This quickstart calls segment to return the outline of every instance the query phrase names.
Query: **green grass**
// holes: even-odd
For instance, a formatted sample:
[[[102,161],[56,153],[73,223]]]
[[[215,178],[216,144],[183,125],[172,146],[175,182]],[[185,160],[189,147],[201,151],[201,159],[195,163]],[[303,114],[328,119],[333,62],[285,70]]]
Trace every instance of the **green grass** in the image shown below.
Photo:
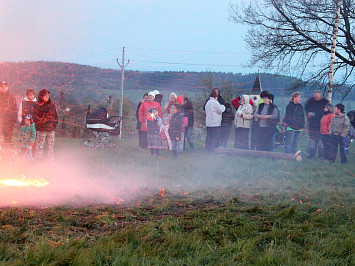
[[[202,142],[197,142],[197,151],[192,152],[188,149],[175,160],[170,152],[164,151],[159,157],[151,156],[148,151],[139,150],[133,140],[122,140],[117,150],[89,150],[79,146],[79,140],[57,139],[56,152],[59,158],[65,157],[64,163],[74,161],[78,167],[87,167],[87,178],[98,179],[105,183],[123,185],[116,196],[125,199],[121,204],[108,204],[51,206],[47,208],[21,207],[0,208],[0,265],[200,265],[221,265],[244,264],[271,265],[352,265],[355,260],[355,183],[354,148],[350,150],[349,164],[343,166],[338,162],[332,166],[320,160],[304,160],[300,163],[292,161],[204,154]],[[159,193],[161,188],[167,189],[163,198]],[[68,149],[75,150],[76,154],[68,153]],[[305,142],[299,146],[304,149]]]

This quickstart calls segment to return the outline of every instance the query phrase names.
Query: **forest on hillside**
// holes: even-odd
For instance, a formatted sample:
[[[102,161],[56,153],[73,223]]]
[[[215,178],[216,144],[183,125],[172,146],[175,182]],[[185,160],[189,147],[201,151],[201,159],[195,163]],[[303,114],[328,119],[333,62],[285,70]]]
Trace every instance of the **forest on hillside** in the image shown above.
[[[67,101],[81,103],[93,100],[101,100],[112,94],[117,96],[121,88],[121,71],[117,69],[107,69],[70,63],[56,62],[34,61],[36,62],[0,63],[0,78],[7,81],[11,90],[14,94],[22,97],[27,88],[32,88],[38,91],[45,88],[51,91],[53,100],[59,97],[62,90]],[[207,71],[203,72],[178,72],[174,71],[152,72],[146,72],[126,70],[125,74],[124,87],[125,91],[136,90],[141,90],[147,92],[153,90],[157,90],[165,92],[173,91],[180,92],[194,92],[209,91],[211,87],[229,87],[232,93],[239,94],[242,92],[248,92],[252,89],[257,73],[243,74],[239,73],[211,72]],[[292,77],[265,73],[260,73],[261,83],[263,89],[268,90],[277,95],[283,96],[289,94],[291,89],[300,81]]]

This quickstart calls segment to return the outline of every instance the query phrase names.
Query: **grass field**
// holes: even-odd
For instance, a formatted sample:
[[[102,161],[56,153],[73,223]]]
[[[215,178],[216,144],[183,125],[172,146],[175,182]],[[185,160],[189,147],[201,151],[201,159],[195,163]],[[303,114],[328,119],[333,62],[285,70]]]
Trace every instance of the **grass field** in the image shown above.
[[[176,161],[168,151],[162,152],[160,157],[152,156],[146,151],[138,149],[135,140],[121,140],[118,149],[92,150],[80,146],[80,140],[68,139],[57,139],[56,145],[57,165],[18,166],[15,162],[1,162],[1,170],[5,167],[14,169],[11,173],[36,173],[50,182],[51,186],[32,191],[21,190],[20,204],[1,207],[0,212],[0,264],[5,265],[223,265],[243,264],[276,265],[316,265],[353,264],[355,260],[355,181],[354,146],[350,149],[349,163],[343,166],[338,162],[330,165],[319,159],[305,160],[301,162],[264,158],[238,157],[205,153],[202,140],[196,140],[197,148],[194,152],[188,149]],[[36,206],[26,204],[26,193],[39,202]],[[17,191],[8,192],[1,186],[2,194],[7,193],[7,197],[17,197]],[[303,140],[300,147],[303,151],[307,143]],[[47,189],[50,195],[44,195]]]

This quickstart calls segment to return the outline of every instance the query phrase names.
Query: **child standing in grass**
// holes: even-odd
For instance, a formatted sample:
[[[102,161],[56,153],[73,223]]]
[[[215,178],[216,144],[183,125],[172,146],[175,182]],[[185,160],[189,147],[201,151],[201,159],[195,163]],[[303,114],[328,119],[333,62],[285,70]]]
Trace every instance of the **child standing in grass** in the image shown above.
[[[346,116],[344,112],[345,108],[343,104],[337,104],[335,107],[335,115],[332,120],[329,126],[329,131],[331,147],[330,162],[334,163],[336,158],[338,147],[339,146],[340,147],[340,151],[341,163],[344,164],[347,162],[344,145],[344,140],[349,130],[350,124],[350,119]]]
[[[172,143],[173,156],[176,157],[178,156],[178,144],[181,139],[183,126],[184,114],[181,110],[181,105],[177,104],[173,104],[172,108],[173,114],[171,118],[169,129],[169,135],[171,139]]]
[[[160,128],[162,124],[162,120],[158,115],[158,110],[155,108],[150,108],[148,111],[147,120],[146,118],[147,128],[147,135],[148,147],[146,148],[149,148],[152,155],[157,154],[155,155],[159,155],[159,151],[160,149],[164,149],[164,146],[160,136]]]
[[[32,117],[29,113],[28,115],[26,115],[24,120],[24,124],[20,129],[20,130],[17,143],[19,148],[20,154],[27,156],[27,158],[31,161],[33,161],[32,150],[32,146],[33,148],[36,138],[36,130],[33,122]]]

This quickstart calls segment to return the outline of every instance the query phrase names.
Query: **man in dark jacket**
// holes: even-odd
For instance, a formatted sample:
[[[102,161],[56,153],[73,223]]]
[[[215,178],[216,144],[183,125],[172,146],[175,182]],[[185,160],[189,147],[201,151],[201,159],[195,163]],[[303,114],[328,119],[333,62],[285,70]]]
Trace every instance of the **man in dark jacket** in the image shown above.
[[[322,94],[318,91],[314,91],[312,97],[306,102],[305,106],[305,110],[308,123],[308,129],[310,141],[309,144],[309,158],[314,158],[316,153],[318,147],[318,156],[323,158],[324,151],[324,147],[321,139],[320,126],[320,121],[324,114],[324,107],[329,101],[323,98]]]
[[[0,138],[3,137],[4,139],[4,146],[8,146],[12,144],[12,138],[13,128],[16,122],[17,116],[17,107],[16,100],[14,96],[8,92],[8,86],[6,81],[2,81],[0,85]]]
[[[221,131],[220,140],[220,145],[226,147],[227,147],[229,138],[230,137],[230,133],[233,126],[233,122],[235,117],[232,109],[231,104],[227,103],[225,104],[224,104],[226,108],[224,112],[222,114]]]
[[[185,137],[188,141],[189,145],[192,150],[194,150],[194,143],[192,139],[192,132],[194,121],[194,111],[192,102],[186,97],[184,97],[184,101],[183,106],[184,117],[187,117],[188,121],[188,124],[186,128],[185,127],[184,142],[184,151],[185,149]]]
[[[300,135],[301,132],[304,127],[305,121],[304,110],[302,105],[300,104],[301,100],[301,93],[295,92],[286,108],[286,112],[283,120],[283,124],[285,132],[285,142],[284,151],[287,153],[296,153]]]

